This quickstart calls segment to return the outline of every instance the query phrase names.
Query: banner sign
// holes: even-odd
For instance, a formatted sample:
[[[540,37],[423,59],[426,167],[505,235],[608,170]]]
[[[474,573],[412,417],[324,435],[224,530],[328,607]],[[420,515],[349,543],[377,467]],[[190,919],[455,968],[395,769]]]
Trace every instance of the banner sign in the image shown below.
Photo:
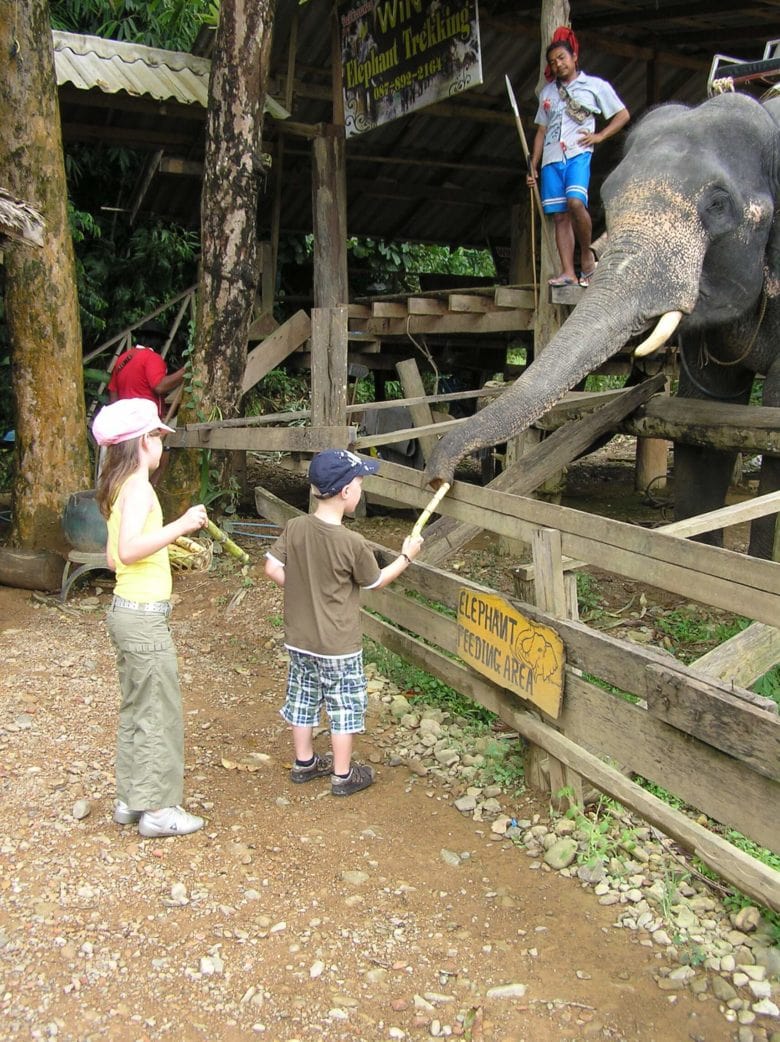
[[[497,684],[512,691],[536,705],[550,716],[557,718],[561,712],[565,655],[563,642],[554,631],[529,620],[501,597],[462,588],[459,593],[458,612],[458,655],[476,670]]]
[[[482,83],[482,75],[477,0],[347,0],[338,7],[341,33],[343,91],[347,137],[361,133]]]

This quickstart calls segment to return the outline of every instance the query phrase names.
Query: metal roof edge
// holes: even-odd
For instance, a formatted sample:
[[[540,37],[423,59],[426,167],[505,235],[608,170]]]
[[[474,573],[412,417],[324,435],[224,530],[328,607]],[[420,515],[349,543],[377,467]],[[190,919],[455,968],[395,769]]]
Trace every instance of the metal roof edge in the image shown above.
[[[52,35],[55,53],[67,49],[80,56],[95,54],[99,57],[108,60],[116,58],[127,63],[141,61],[148,67],[165,67],[174,71],[188,70],[196,75],[208,77],[211,65],[210,60],[184,52],[149,47],[145,45],[93,36],[53,30]]]

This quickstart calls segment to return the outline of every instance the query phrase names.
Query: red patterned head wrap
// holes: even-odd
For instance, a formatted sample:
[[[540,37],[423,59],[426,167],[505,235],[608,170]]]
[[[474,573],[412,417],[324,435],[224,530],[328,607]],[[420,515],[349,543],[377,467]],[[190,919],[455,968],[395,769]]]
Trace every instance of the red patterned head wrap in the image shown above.
[[[579,45],[576,36],[570,27],[560,26],[554,31],[551,42],[547,49],[549,51],[554,45],[561,45],[570,51],[576,63],[578,62],[579,50]],[[545,67],[544,75],[547,81],[551,83],[554,78],[549,63]]]

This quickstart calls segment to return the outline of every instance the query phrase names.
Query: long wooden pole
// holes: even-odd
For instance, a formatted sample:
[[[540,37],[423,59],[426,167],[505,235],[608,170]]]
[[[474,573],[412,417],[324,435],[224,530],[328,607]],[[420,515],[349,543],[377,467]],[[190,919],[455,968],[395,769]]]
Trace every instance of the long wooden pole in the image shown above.
[[[515,95],[508,75],[505,78],[507,92],[512,109],[525,160],[528,173],[532,172],[530,152],[521,119]],[[542,235],[548,252],[551,258],[555,256],[555,248],[551,236],[550,229],[543,210],[541,198],[537,184],[533,183],[532,188],[533,195],[540,218]]]

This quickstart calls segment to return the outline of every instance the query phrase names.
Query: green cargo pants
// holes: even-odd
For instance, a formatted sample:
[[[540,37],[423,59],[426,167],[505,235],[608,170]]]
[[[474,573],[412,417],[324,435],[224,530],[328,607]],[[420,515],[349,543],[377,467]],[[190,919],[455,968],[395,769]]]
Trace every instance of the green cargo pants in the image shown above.
[[[183,745],[183,714],[176,653],[166,615],[111,606],[107,618],[108,631],[116,651],[121,693],[116,754],[116,791],[118,798],[134,810],[155,810],[182,803],[183,793],[184,750]]]

